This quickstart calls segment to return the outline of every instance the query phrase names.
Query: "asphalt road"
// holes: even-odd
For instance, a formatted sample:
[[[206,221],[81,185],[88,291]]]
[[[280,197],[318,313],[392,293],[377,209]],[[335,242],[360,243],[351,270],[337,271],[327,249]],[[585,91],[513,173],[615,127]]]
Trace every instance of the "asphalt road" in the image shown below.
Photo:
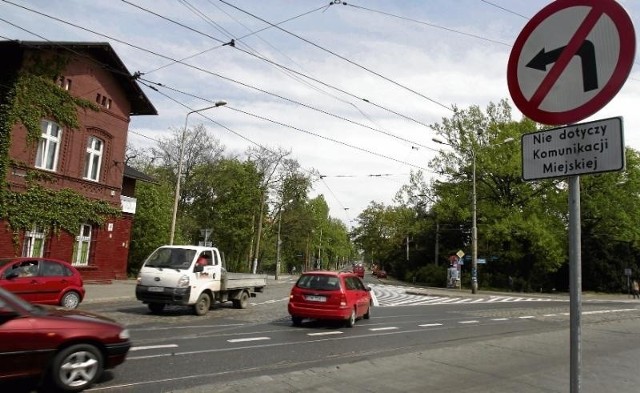
[[[360,320],[352,330],[338,324],[308,322],[299,328],[292,327],[286,311],[286,302],[292,281],[284,280],[269,285],[267,290],[256,297],[248,309],[239,310],[226,306],[218,306],[203,317],[197,317],[187,308],[173,308],[161,316],[150,314],[144,305],[131,300],[84,304],[83,308],[107,315],[129,326],[134,344],[126,362],[89,391],[120,392],[342,392],[422,392],[430,390],[444,392],[569,392],[569,303],[564,299],[534,299],[505,302],[479,302],[482,298],[466,299],[471,302],[412,305],[416,300],[403,298],[406,305],[375,307],[370,320]],[[640,383],[637,367],[640,355],[640,302],[616,300],[596,300],[583,303],[583,341],[582,392],[635,392]]]

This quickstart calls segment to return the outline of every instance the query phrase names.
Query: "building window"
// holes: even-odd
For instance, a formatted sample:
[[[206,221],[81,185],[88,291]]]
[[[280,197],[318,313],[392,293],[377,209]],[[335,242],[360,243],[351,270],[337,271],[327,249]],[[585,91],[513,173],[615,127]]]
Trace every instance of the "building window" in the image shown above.
[[[46,120],[42,120],[41,123],[42,134],[38,144],[35,166],[38,168],[55,171],[57,166],[62,130],[56,123]]]
[[[73,251],[72,262],[74,265],[83,266],[87,266],[89,259],[89,252],[91,240],[92,227],[88,224],[81,225],[79,234],[76,238]]]
[[[68,91],[71,89],[71,85],[72,83],[71,79],[65,78],[64,76],[60,76],[57,81],[57,85],[63,89],[67,91]]]
[[[85,155],[85,165],[83,177],[88,180],[99,181],[99,177],[101,166],[104,145],[103,141],[93,136],[89,136]]]
[[[42,257],[44,248],[45,236],[44,230],[40,227],[35,226],[32,230],[25,233],[23,245],[22,250],[22,257]]]

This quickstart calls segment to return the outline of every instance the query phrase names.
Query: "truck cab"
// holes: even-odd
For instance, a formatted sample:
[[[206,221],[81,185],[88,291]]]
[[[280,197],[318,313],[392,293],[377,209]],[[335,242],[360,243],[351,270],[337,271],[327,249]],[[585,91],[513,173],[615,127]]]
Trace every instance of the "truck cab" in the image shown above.
[[[175,245],[160,246],[150,255],[146,259],[142,266],[138,276],[136,288],[136,298],[146,304],[153,313],[161,313],[166,305],[183,305],[193,306],[196,315],[203,315],[207,313],[210,307],[216,300],[221,302],[232,300],[237,308],[245,308],[249,297],[255,296],[254,292],[260,292],[266,285],[266,276],[250,275],[245,275],[237,273],[227,273],[220,252],[214,247]]]

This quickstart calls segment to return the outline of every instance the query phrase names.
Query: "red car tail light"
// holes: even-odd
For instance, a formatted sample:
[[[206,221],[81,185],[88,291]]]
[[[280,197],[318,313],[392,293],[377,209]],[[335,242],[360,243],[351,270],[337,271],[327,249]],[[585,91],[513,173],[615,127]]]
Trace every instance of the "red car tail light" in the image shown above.
[[[340,305],[341,308],[346,308],[348,305],[346,296],[343,292],[343,294],[341,294]]]

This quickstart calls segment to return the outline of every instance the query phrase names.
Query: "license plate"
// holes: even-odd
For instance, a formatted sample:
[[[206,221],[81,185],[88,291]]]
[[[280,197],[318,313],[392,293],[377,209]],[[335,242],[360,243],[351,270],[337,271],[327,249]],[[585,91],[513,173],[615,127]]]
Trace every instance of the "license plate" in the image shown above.
[[[326,302],[326,297],[322,296],[317,296],[309,295],[305,297],[307,301],[320,302]]]
[[[148,290],[150,292],[162,292],[164,291],[164,287],[149,287]]]

